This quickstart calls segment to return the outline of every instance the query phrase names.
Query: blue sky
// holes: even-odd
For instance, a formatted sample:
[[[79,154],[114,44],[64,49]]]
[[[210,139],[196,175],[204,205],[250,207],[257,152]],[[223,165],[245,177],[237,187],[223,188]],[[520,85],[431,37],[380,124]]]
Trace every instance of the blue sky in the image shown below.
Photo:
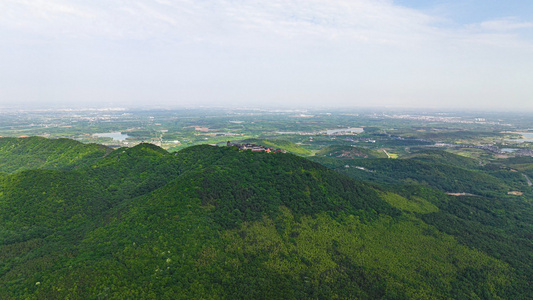
[[[423,10],[429,13],[435,13],[440,14],[459,23],[466,24],[485,21],[485,20],[509,17],[517,17],[525,19],[531,18],[533,10],[533,2],[529,1],[511,0],[506,1],[496,0],[465,0],[461,1],[427,0],[398,0],[393,3],[410,8]]]
[[[533,4],[520,1],[466,0],[462,1],[320,0],[246,0],[178,0],[87,1],[82,0],[2,0],[0,7],[0,106],[29,105],[56,105],[129,106],[152,105],[172,107],[187,105],[351,106],[424,107],[450,109],[533,110]]]

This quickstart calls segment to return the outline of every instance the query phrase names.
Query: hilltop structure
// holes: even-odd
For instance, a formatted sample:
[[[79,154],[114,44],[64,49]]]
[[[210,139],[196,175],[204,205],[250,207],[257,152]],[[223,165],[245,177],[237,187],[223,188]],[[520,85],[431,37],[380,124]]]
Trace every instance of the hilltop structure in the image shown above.
[[[227,141],[227,147],[237,147],[241,150],[250,150],[253,152],[265,152],[269,153],[273,152],[280,153],[285,153],[288,151],[280,149],[279,148],[275,150],[273,148],[265,147],[261,145],[253,144],[248,144],[250,143],[243,144],[231,143],[231,141]]]

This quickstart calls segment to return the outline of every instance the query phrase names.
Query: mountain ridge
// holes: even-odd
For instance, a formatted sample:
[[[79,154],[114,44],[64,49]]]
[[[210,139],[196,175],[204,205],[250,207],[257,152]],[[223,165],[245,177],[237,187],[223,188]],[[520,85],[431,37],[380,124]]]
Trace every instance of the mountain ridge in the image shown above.
[[[69,170],[93,163],[104,157],[112,151],[112,149],[102,145],[96,144],[84,144],[80,142],[65,138],[55,139],[49,139],[41,137],[30,137],[18,138],[0,137],[0,172],[13,173],[18,171],[39,168]]]
[[[449,200],[446,195],[431,198],[429,193],[405,190],[402,195],[370,183],[354,180],[316,163],[289,153],[271,153],[240,151],[231,147],[195,146],[171,154],[156,146],[142,144],[128,149],[118,149],[90,164],[69,170],[28,170],[0,177],[0,207],[4,207],[0,221],[0,253],[5,253],[0,264],[0,297],[5,299],[28,298],[170,298],[175,299],[198,298],[380,298],[387,299],[410,298],[457,298],[482,297],[503,298],[520,295],[524,290],[517,290],[513,281],[522,282],[507,263],[461,244],[452,236],[423,221],[423,216],[432,216]],[[411,198],[415,192],[420,199]]]

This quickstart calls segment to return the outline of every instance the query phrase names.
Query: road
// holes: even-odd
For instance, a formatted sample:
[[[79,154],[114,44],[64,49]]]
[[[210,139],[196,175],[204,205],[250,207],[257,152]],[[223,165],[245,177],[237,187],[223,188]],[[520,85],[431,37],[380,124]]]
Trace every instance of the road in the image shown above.
[[[527,175],[523,174],[522,174],[526,179],[528,183],[529,186],[533,186],[533,184]]]

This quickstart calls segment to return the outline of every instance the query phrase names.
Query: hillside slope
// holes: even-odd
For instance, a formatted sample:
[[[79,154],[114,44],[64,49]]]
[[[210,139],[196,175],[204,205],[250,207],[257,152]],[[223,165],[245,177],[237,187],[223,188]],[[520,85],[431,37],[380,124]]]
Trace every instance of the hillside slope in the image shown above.
[[[78,167],[91,164],[100,159],[112,151],[112,149],[102,145],[94,144],[85,144],[69,139],[48,139],[40,137],[28,137],[26,138],[0,138],[0,172],[13,173],[21,170],[38,169],[44,169],[69,170]]]
[[[333,146],[328,146],[322,149],[316,153],[317,156],[321,156],[330,157],[350,159],[361,158],[387,158],[387,155],[383,152],[361,147],[348,146],[336,145],[331,145]]]
[[[350,160],[344,159],[313,157],[312,159],[356,179],[387,186],[387,190],[399,194],[411,201],[406,201],[401,198],[391,198],[392,203],[405,210],[415,212],[418,217],[441,231],[454,236],[463,245],[480,250],[507,263],[515,269],[515,273],[521,278],[517,283],[526,296],[533,293],[530,280],[533,276],[533,245],[530,240],[533,235],[533,208],[531,204],[532,191],[523,175],[531,168],[531,158],[518,158],[499,160],[485,166],[480,166],[473,160],[438,151],[421,151],[396,160],[373,159],[365,160],[356,159]],[[508,194],[509,191],[520,191],[524,195]],[[442,192],[453,192],[455,196],[448,196]],[[428,200],[433,206],[422,200]]]
[[[437,212],[440,199],[412,199],[354,180],[296,155],[277,153],[254,153],[225,147],[195,146],[172,155],[153,145],[142,144],[133,148],[116,150],[90,166],[70,171],[28,171],[0,177],[0,299],[106,298],[188,299],[192,298],[327,299],[487,298],[516,297],[525,292],[514,284],[523,281],[509,265],[478,250],[463,246],[452,237],[423,222],[419,217]]]
[[[465,157],[451,153],[441,150],[423,150],[421,151],[417,151],[409,154],[403,155],[399,158],[404,159],[408,159],[421,161],[430,163],[443,164],[468,169],[480,169],[480,162],[476,159]]]
[[[486,196],[499,195],[506,195],[512,188],[508,183],[485,172],[466,169],[451,165],[440,163],[427,162],[416,159],[343,159],[324,157],[312,157],[311,159],[328,167],[336,170],[353,178],[361,180],[369,180],[386,184],[419,184],[435,188],[444,192],[457,193],[467,193]]]

